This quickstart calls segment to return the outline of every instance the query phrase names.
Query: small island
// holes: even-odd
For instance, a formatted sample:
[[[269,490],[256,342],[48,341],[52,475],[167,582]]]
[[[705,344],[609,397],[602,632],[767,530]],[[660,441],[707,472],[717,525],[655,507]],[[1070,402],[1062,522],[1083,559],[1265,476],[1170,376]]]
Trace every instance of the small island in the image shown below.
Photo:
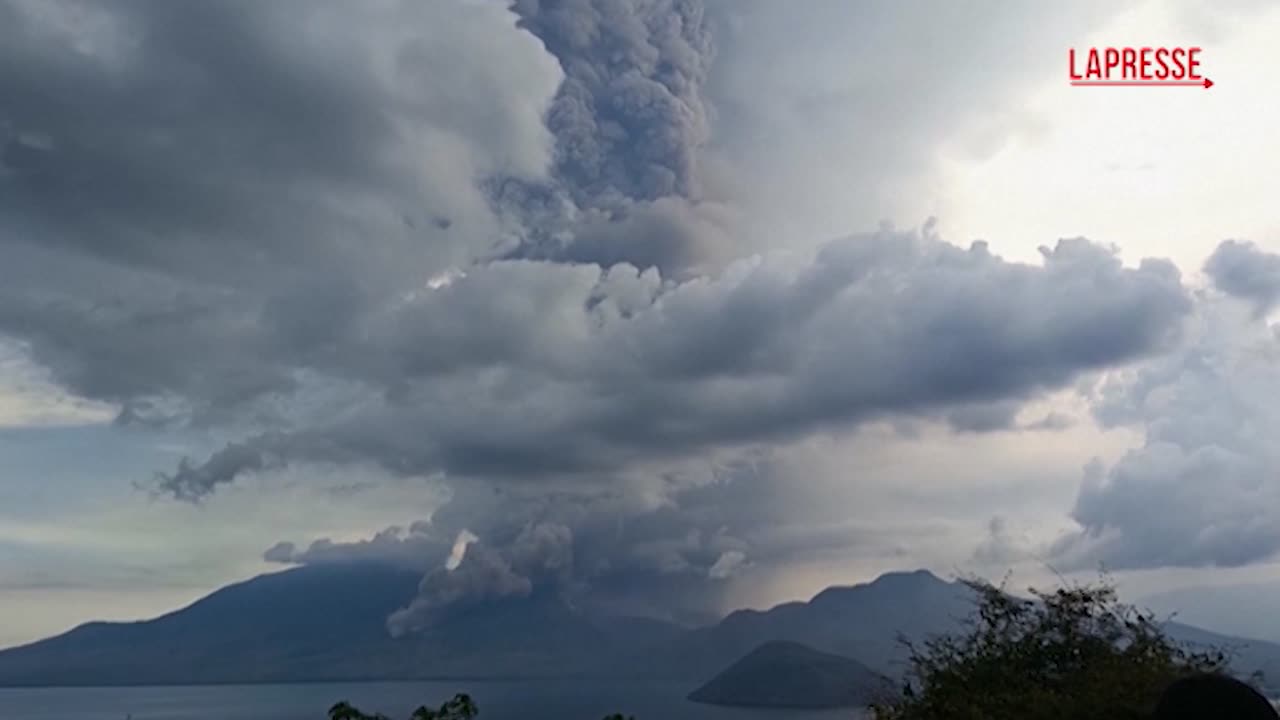
[[[701,703],[730,706],[816,709],[868,705],[887,689],[887,679],[856,660],[819,651],[799,643],[776,641],[759,646],[689,695],[688,699]]]

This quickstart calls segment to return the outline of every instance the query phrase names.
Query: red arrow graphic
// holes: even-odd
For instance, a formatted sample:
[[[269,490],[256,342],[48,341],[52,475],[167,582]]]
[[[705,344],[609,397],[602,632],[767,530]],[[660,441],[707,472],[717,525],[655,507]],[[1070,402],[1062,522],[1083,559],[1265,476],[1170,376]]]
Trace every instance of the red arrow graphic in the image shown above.
[[[1070,85],[1077,86],[1125,86],[1129,87],[1152,86],[1169,86],[1202,87],[1207,89],[1213,86],[1214,82],[1207,77],[1202,80],[1176,81],[1152,81],[1130,80],[1072,80]]]

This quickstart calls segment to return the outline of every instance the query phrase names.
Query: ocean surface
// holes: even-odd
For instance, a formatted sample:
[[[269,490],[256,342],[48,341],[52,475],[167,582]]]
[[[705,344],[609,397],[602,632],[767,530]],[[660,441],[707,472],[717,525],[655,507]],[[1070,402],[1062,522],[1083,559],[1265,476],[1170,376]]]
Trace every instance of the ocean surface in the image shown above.
[[[349,683],[97,688],[0,688],[0,717],[4,720],[232,720],[326,720],[328,707],[343,699],[368,713],[383,712],[393,720],[407,720],[413,709],[424,704],[435,707],[458,692],[468,692],[479,706],[479,720],[599,720],[613,711],[635,716],[637,720],[852,720],[866,716],[858,710],[772,710],[725,708],[696,704],[683,699],[688,687],[556,682],[459,681],[455,682]]]

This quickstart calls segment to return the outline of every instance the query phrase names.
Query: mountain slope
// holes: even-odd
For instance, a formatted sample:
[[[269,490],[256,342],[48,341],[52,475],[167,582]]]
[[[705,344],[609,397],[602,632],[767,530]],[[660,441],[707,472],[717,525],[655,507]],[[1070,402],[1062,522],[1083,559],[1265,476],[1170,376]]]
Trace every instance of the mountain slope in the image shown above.
[[[1168,622],[1163,626],[1168,636],[1186,647],[1193,648],[1222,650],[1229,655],[1233,669],[1243,675],[1262,674],[1260,685],[1271,691],[1280,693],[1280,645],[1266,641],[1229,636],[1175,622]]]
[[[774,641],[758,647],[689,695],[690,700],[711,704],[748,707],[823,708],[869,705],[887,686],[887,679],[854,660],[818,651],[797,643]]]
[[[1208,624],[1227,634],[1248,636],[1271,642],[1280,642],[1280,582],[1268,581],[1256,581],[1243,584],[1184,587],[1141,598],[1139,603],[1162,615],[1176,615],[1182,622],[1202,626]]]
[[[223,588],[185,608],[151,620],[125,623],[92,622],[50,639],[0,652],[0,684],[89,684],[207,682],[295,677],[304,670],[322,671],[324,662],[316,662],[343,648],[362,648],[381,644],[386,616],[414,596],[419,578],[418,574],[381,565],[308,567],[262,576]]]
[[[443,677],[543,677],[585,673],[641,679],[673,680],[693,686],[710,678],[758,647],[772,641],[788,641],[853,660],[892,678],[902,674],[904,654],[897,637],[918,638],[955,630],[972,609],[971,593],[963,584],[946,582],[926,572],[890,573],[869,584],[829,588],[807,602],[786,603],[766,611],[739,610],[713,626],[687,631],[655,620],[601,617],[584,613],[553,592],[488,601],[456,609],[426,632],[400,638],[389,637],[384,619],[415,596],[419,573],[379,565],[329,565],[296,568],[227,586],[185,608],[148,621],[125,623],[88,623],[62,635],[0,652],[0,685],[85,685],[400,679]],[[1236,668],[1245,673],[1260,669],[1273,678],[1280,678],[1280,646],[1171,623],[1167,627],[1175,639],[1237,650]]]
[[[671,638],[679,629],[652,620],[587,618],[555,596],[504,599],[466,607],[425,633],[393,639],[386,630],[385,619],[414,596],[421,576],[416,572],[380,565],[331,565],[302,567],[227,586],[185,608],[149,621],[125,623],[88,623],[56,637],[0,652],[0,685],[88,685],[403,679],[455,676],[546,676],[594,668],[602,648],[636,647]]]

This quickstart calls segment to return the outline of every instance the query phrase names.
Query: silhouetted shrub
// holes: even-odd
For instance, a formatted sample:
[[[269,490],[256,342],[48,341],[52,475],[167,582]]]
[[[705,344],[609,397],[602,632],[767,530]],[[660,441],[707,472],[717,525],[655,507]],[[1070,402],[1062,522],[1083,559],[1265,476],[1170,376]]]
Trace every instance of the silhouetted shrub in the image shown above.
[[[908,679],[899,695],[872,707],[876,720],[1100,720],[1142,718],[1150,712],[1161,691],[1177,678],[1193,673],[1222,671],[1227,657],[1220,651],[1191,651],[1168,638],[1152,615],[1118,601],[1114,588],[1106,583],[1069,587],[1050,593],[1033,591],[1030,599],[1016,597],[985,581],[965,582],[977,594],[977,613],[960,632],[908,645],[910,652]]]

